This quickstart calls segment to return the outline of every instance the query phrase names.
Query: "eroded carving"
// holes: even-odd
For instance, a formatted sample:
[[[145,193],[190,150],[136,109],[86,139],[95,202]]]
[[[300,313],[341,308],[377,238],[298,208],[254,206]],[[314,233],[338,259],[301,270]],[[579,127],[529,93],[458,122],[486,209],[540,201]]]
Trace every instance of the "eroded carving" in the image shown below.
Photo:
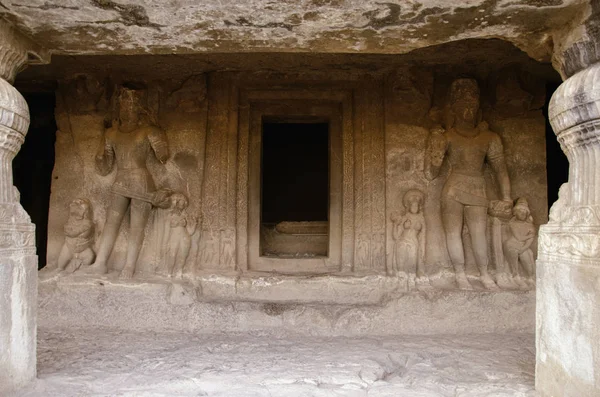
[[[220,241],[220,259],[223,265],[233,265],[235,262],[235,230],[231,228],[229,229],[221,230],[220,232],[221,236]]]
[[[425,176],[431,180],[438,177],[444,158],[449,162],[450,171],[441,195],[442,217],[450,258],[454,267],[459,288],[472,289],[465,272],[465,250],[462,239],[463,223],[468,227],[476,264],[479,269],[481,280],[487,289],[498,289],[488,272],[487,223],[488,200],[486,196],[484,173],[484,165],[487,161],[495,173],[501,190],[502,202],[501,206],[509,208],[513,205],[510,195],[510,184],[500,137],[489,129],[486,122],[477,123],[479,108],[479,87],[474,79],[457,79],[452,84],[449,91],[448,124],[445,131],[440,127],[435,127],[431,131],[426,150]]]
[[[130,224],[126,262],[120,274],[121,278],[130,278],[134,275],[136,264],[143,240],[146,223],[152,206],[167,207],[169,194],[163,191],[156,192],[154,181],[146,165],[147,158],[154,155],[161,163],[165,163],[169,156],[168,144],[164,132],[149,120],[149,113],[142,105],[143,91],[121,87],[118,100],[118,118],[109,129],[105,131],[99,151],[95,159],[96,170],[102,175],[107,175],[116,167],[116,176],[111,189],[112,197],[105,225],[100,240],[96,261],[89,269],[89,271],[102,274],[108,271],[107,261],[114,246],[120,226],[128,208],[130,215]]]
[[[64,227],[65,241],[59,255],[57,266],[57,270],[72,273],[79,269],[84,268],[92,264],[95,258],[95,253],[93,247],[94,243],[95,231],[92,208],[90,201],[86,199],[79,198],[72,201],[69,206],[69,217]]]
[[[552,206],[549,211],[549,223],[560,223],[566,207],[569,205],[569,188],[568,183],[563,183],[559,189],[558,195],[558,199]]]
[[[535,284],[533,277],[535,264],[534,254],[531,248],[535,238],[536,230],[526,198],[518,198],[512,212],[514,216],[508,223],[507,234],[508,235],[503,244],[504,250],[504,256],[512,275],[512,280],[520,289],[527,289]]]
[[[173,193],[169,198],[170,202],[169,213],[169,229],[167,241],[167,266],[169,276],[173,276],[178,278],[182,278],[184,269],[190,252],[192,237],[196,231],[197,223],[197,219],[188,215],[186,212],[189,202],[186,196],[181,193]]]
[[[425,243],[425,220],[422,209],[424,200],[424,193],[416,189],[411,189],[404,194],[403,199],[404,213],[396,212],[392,214],[392,223],[394,244],[393,257],[391,262],[392,266],[388,271],[388,275],[395,276],[403,273],[407,275],[408,287],[414,287],[417,281],[427,281],[423,266]]]

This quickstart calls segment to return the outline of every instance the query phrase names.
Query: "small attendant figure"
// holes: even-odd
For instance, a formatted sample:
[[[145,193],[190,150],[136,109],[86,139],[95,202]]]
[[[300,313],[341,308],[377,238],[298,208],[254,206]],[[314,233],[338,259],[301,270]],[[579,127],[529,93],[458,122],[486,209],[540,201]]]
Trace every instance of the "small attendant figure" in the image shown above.
[[[508,227],[508,237],[503,243],[505,260],[508,264],[512,274],[513,280],[520,288],[525,289],[535,285],[534,279],[534,268],[535,264],[534,255],[531,246],[535,238],[536,230],[526,198],[518,198],[513,209],[513,216],[509,222]],[[526,277],[525,281],[521,276],[519,261],[522,266]]]
[[[187,197],[180,193],[174,193],[170,196],[169,219],[169,229],[167,243],[167,265],[168,273],[170,277],[174,276],[181,279],[183,275],[183,270],[189,254],[191,246],[191,236],[196,232],[197,220],[188,216],[185,211],[189,204]]]
[[[91,265],[95,258],[95,253],[93,249],[95,228],[94,225],[92,207],[89,200],[79,198],[72,201],[69,206],[69,217],[64,227],[65,241],[59,255],[57,266],[58,270],[72,273],[81,268]]]
[[[403,205],[405,210],[405,214],[394,213],[392,216],[394,246],[392,262],[392,268],[388,270],[388,274],[394,276],[404,272],[407,276],[408,284],[409,288],[413,288],[416,282],[422,283],[428,281],[423,268],[425,227],[425,220],[422,212],[422,208],[424,200],[424,195],[420,190],[412,189],[403,194]]]

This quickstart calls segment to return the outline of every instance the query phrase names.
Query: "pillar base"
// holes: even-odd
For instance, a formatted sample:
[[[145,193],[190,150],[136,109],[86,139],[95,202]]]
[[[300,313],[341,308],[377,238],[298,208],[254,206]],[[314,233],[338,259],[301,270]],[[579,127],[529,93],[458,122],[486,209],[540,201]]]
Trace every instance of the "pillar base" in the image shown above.
[[[536,389],[543,397],[591,397],[600,395],[600,376],[597,365],[600,361],[600,304],[600,266],[587,263],[576,264],[559,261],[538,261],[537,290],[537,338]]]
[[[36,338],[37,286],[37,256],[33,254],[15,253],[11,255],[0,255],[0,395],[21,388],[35,379],[36,375]]]

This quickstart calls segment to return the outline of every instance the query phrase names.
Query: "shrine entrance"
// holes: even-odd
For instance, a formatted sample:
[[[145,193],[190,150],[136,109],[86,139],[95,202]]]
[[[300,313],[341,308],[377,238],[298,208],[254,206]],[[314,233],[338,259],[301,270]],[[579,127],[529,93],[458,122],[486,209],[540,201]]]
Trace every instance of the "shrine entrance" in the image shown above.
[[[297,120],[293,122],[263,120],[261,176],[261,256],[288,258],[308,258],[328,255],[329,164],[329,126],[327,122],[318,122]]]

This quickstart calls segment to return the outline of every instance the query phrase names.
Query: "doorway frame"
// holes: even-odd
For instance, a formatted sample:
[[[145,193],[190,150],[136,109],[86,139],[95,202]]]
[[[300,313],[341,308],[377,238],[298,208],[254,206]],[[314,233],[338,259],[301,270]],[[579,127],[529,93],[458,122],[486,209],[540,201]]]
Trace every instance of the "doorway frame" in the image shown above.
[[[250,109],[249,130],[248,229],[248,270],[296,274],[301,273],[329,273],[341,271],[342,253],[341,243],[342,239],[342,145],[343,123],[342,110],[339,103],[288,99],[270,103],[258,103]],[[327,122],[329,126],[329,200],[328,221],[329,227],[328,240],[328,255],[309,258],[287,258],[267,257],[261,255],[260,238],[262,187],[261,173],[262,153],[262,132],[265,119],[283,122]]]

